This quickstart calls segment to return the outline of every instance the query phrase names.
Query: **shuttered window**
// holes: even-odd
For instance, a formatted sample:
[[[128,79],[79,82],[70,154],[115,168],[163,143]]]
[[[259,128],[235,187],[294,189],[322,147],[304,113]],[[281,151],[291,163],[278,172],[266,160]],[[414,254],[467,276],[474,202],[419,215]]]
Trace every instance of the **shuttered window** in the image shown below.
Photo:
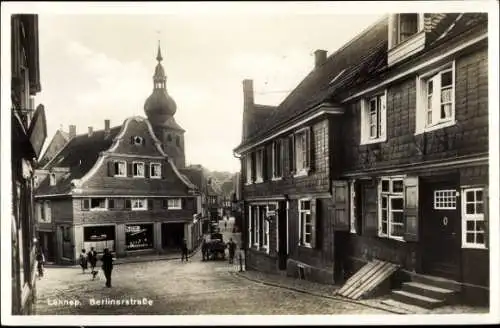
[[[273,169],[272,177],[273,179],[277,179],[282,177],[283,169],[283,144],[281,139],[280,139],[273,141],[272,150],[272,171]]]
[[[299,244],[303,246],[312,248],[316,247],[315,239],[316,221],[316,200],[312,199],[300,199],[299,202],[299,207],[298,211],[299,215]]]
[[[402,240],[404,235],[404,181],[402,177],[393,177],[391,178],[382,178],[379,183],[379,229],[378,231],[379,237],[385,237]]]
[[[463,190],[462,203],[462,248],[487,248],[486,235],[487,229],[486,218],[485,214],[487,210],[486,205],[486,194],[484,188],[468,188]]]

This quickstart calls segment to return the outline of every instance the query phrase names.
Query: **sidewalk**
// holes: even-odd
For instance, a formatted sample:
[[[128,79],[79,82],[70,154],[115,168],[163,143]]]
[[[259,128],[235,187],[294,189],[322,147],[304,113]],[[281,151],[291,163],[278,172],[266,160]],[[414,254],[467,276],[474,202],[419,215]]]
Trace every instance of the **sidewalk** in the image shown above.
[[[289,277],[283,275],[266,273],[255,271],[245,271],[243,272],[233,272],[234,275],[259,283],[272,286],[291,290],[312,295],[361,305],[385,311],[394,314],[454,314],[477,313],[488,313],[488,308],[484,307],[476,307],[461,305],[444,306],[433,310],[429,310],[414,306],[402,307],[398,307],[389,301],[387,296],[363,300],[353,300],[338,296],[334,296],[334,292],[341,287],[337,286],[321,284]]]

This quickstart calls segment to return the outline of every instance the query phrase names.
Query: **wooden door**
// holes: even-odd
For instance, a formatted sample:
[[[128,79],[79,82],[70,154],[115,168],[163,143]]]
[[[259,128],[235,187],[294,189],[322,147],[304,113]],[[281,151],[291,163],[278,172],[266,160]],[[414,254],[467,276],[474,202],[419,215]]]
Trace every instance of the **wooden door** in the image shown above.
[[[459,280],[460,246],[461,241],[460,224],[460,207],[459,186],[453,182],[435,182],[428,180],[423,186],[421,195],[422,201],[422,212],[423,216],[421,221],[423,225],[422,232],[423,236],[422,240],[423,252],[423,268],[425,273],[455,280]]]

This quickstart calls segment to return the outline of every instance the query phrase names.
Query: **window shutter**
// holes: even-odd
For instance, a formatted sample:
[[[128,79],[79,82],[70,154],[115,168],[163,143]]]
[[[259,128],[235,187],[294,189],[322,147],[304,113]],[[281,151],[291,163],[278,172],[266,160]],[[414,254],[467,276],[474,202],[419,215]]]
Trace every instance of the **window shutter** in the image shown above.
[[[366,106],[366,102],[363,98],[360,101],[360,143],[364,143],[367,139],[368,133],[367,128],[368,130],[368,125],[366,112],[367,110]]]
[[[484,237],[485,247],[489,249],[489,187],[485,186],[483,190],[483,196],[484,216]]]
[[[418,177],[414,176],[407,176],[404,181],[404,188],[405,192],[404,196],[405,200],[404,223],[405,224],[404,231],[404,239],[407,241],[413,241],[415,242],[419,240],[418,232],[419,228],[418,221],[419,223],[418,212]]]
[[[256,161],[257,155],[256,157],[256,152],[252,152],[251,155],[251,180],[253,183],[256,179]]]
[[[311,171],[314,167],[314,158],[315,160],[314,151],[315,147],[314,141],[314,137],[313,128],[311,127],[306,130],[306,135],[307,155],[307,166]]]
[[[311,211],[311,220],[312,224],[311,231],[311,247],[316,249],[317,245],[317,231],[316,231],[318,226],[317,223],[317,200],[315,199],[311,199],[310,205]]]
[[[115,206],[114,199],[108,199],[108,209],[112,210],[113,208],[114,210]]]
[[[334,212],[334,222],[333,226],[334,230],[339,231],[350,231],[350,224],[348,206],[348,199],[349,201],[348,192],[348,185],[347,181],[333,181],[332,187],[334,203],[335,207]]]
[[[131,208],[131,201],[130,199],[126,199],[125,202],[125,209],[126,209],[130,210]]]
[[[90,207],[90,200],[88,199],[82,199],[82,210],[86,211],[86,210],[88,211]]]
[[[440,114],[441,110],[440,111],[441,103],[441,74],[437,74],[432,78],[433,84],[432,106],[432,125],[433,125],[439,122],[440,118]]]
[[[387,129],[386,124],[387,124],[386,109],[386,94],[385,94],[380,97],[380,136],[381,138],[385,138],[387,137],[386,134]]]
[[[46,201],[45,204],[45,211],[46,221],[51,222],[51,203],[50,201]]]
[[[133,175],[133,163],[127,163],[127,175],[128,177],[132,177]]]
[[[289,170],[292,174],[295,173],[295,135],[293,134],[289,136],[288,141],[288,152]]]
[[[43,221],[42,218],[42,210],[43,202],[39,203],[37,201],[36,205],[36,209],[37,221]]]
[[[253,235],[252,234],[252,210],[250,205],[248,208],[248,213],[247,217],[248,221],[248,247],[251,248],[252,244]]]
[[[130,144],[134,144],[134,136],[131,136],[130,139]]]
[[[266,170],[265,179],[270,180],[272,179],[273,175],[273,163],[272,159],[273,147],[273,142],[266,147]]]
[[[242,156],[240,160],[241,160],[241,173],[243,177],[243,181],[246,183],[248,180],[247,174],[248,176],[247,167],[247,156],[249,155],[244,155],[246,156]]]
[[[114,163],[113,161],[109,161],[108,164],[108,176],[114,176]]]
[[[181,198],[181,207],[182,209],[186,209],[186,200],[185,198]]]
[[[270,252],[270,222],[266,220],[264,220],[266,241],[266,253],[269,254]]]
[[[153,199],[148,199],[147,202],[147,206],[148,210],[152,210],[154,207]]]
[[[378,190],[376,184],[373,183],[369,185],[365,185],[363,189],[364,203],[364,209],[365,214],[364,219],[364,233],[368,236],[378,236]]]
[[[149,178],[150,176],[150,166],[147,162],[146,164],[145,162],[144,167],[145,178]]]

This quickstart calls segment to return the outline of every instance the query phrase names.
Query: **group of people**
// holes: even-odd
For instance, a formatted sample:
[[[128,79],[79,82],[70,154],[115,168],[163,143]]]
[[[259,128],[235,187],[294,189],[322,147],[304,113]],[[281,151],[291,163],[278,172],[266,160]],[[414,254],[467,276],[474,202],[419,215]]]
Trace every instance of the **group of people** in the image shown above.
[[[231,237],[228,243],[227,242],[227,246],[229,253],[229,263],[234,263],[234,258],[237,245],[233,240]],[[208,244],[205,239],[203,239],[201,248],[202,248],[202,261],[209,260],[210,253],[209,255],[209,248]]]
[[[88,268],[90,263],[92,279],[94,280],[98,273],[99,272],[95,269],[98,261],[97,253],[92,246],[88,254],[85,249],[82,249],[80,255],[79,259],[79,263],[82,269],[82,273],[85,273]],[[102,269],[104,273],[106,280],[106,287],[111,287],[111,276],[113,268],[113,262],[114,258],[108,248],[104,248],[104,253],[101,258],[102,265]]]

